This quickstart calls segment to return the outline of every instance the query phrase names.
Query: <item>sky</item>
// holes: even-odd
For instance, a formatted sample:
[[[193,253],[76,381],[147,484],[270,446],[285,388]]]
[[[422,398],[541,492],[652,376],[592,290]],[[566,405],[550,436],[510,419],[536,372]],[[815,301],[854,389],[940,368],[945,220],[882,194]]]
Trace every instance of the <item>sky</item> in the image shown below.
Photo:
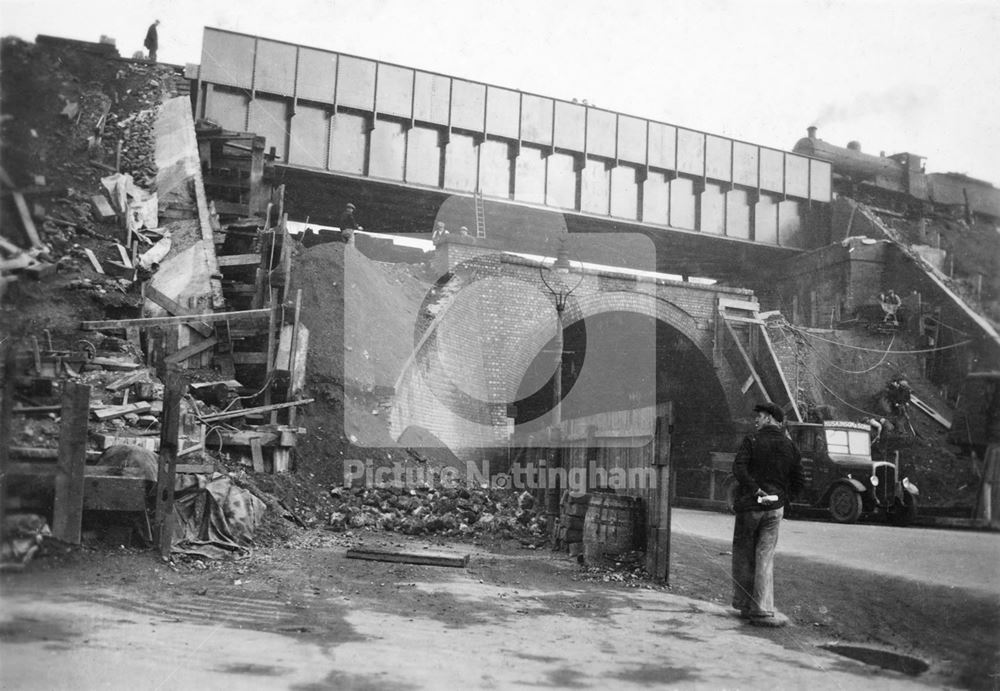
[[[820,138],[839,146],[856,139],[868,154],[908,152],[927,157],[927,172],[960,172],[1000,185],[1000,2],[993,0],[331,0],[135,0],[112,2],[105,0],[0,0],[0,34],[32,41],[40,33],[92,41],[113,36],[122,56],[140,51],[148,23],[160,18],[160,61],[178,64],[200,63],[203,28],[209,26],[386,61],[568,100],[575,98],[605,108],[787,150],[815,124]]]

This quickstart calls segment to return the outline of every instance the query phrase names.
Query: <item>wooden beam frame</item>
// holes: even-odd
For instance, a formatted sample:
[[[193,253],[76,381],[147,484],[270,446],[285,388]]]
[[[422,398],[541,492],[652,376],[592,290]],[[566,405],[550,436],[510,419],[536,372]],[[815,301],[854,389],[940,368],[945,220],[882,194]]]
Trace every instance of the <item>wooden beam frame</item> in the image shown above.
[[[80,323],[80,329],[87,330],[122,329],[131,327],[142,328],[183,324],[200,321],[208,323],[225,320],[265,320],[269,318],[270,309],[254,309],[240,311],[191,314],[178,316],[96,321],[84,321]]]

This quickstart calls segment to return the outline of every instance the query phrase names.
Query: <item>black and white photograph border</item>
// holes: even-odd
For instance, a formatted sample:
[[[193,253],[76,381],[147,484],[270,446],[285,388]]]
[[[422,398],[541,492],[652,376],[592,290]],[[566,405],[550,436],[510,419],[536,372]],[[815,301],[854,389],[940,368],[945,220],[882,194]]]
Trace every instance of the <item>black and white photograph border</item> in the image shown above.
[[[999,6],[987,0],[730,0],[293,1],[279,7],[263,2],[0,0],[0,657],[0,686],[11,688],[553,688],[997,688],[1000,662],[1000,175]]]

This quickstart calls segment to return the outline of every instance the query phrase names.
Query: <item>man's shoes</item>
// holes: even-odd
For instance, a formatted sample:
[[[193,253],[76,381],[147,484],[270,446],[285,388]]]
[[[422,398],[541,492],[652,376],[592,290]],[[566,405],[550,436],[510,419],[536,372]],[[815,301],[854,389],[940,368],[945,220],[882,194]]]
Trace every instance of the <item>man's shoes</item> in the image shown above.
[[[787,617],[768,612],[761,612],[759,613],[749,613],[748,618],[750,624],[756,626],[772,628],[778,628],[786,626],[788,622]]]

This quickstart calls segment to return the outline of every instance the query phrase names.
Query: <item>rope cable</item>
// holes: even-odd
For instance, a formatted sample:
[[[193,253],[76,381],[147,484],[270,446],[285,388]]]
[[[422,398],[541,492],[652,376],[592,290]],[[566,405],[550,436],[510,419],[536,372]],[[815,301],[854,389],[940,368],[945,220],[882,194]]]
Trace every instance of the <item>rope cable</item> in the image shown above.
[[[788,323],[787,327],[796,333],[803,336],[835,345],[845,348],[869,352],[875,352],[880,353],[884,351],[878,349],[868,348],[861,346],[856,346],[824,338],[800,329]],[[917,354],[938,352],[964,346],[973,342],[971,338],[954,344],[934,348],[913,350],[902,350],[890,351],[894,354]]]

